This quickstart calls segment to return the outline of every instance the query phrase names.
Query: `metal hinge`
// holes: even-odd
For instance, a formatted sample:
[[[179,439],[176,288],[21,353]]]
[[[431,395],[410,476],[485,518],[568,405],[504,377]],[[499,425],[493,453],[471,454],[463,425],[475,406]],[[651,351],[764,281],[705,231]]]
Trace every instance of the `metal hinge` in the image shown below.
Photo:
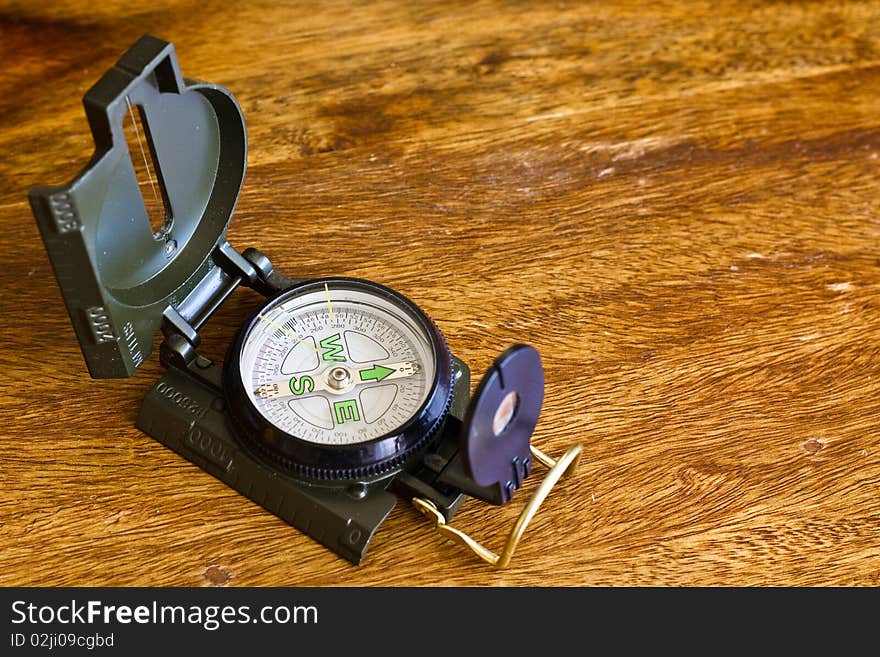
[[[163,313],[162,329],[165,339],[161,346],[160,357],[163,365],[189,366],[196,357],[195,349],[201,344],[198,330],[241,283],[252,287],[261,274],[258,269],[225,240],[214,251],[212,255],[213,264],[206,274],[182,301],[175,306],[170,304]]]

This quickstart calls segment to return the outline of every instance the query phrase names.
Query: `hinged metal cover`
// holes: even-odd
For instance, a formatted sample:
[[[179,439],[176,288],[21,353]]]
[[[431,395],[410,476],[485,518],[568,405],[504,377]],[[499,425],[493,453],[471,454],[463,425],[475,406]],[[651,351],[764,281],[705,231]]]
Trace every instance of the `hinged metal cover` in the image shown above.
[[[162,325],[165,308],[179,305],[202,280],[215,273],[224,258],[220,252],[244,177],[247,145],[244,117],[235,99],[224,88],[183,79],[172,44],[145,35],[88,91],[83,100],[95,144],[95,154],[81,173],[67,186],[33,188],[28,196],[92,378],[129,377],[151,352],[154,335]],[[129,152],[123,129],[124,118],[133,111],[139,111],[144,131],[144,149],[149,148],[167,214],[162,230],[153,233],[132,160],[143,155]]]

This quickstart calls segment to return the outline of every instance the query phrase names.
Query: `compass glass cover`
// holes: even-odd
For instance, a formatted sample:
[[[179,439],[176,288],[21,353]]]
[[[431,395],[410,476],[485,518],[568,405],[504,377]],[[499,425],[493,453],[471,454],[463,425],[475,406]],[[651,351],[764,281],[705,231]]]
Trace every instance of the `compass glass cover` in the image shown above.
[[[393,299],[340,283],[330,283],[293,296],[280,298],[261,311],[244,341],[241,353],[240,371],[245,391],[252,404],[269,422],[285,432],[302,440],[322,445],[348,445],[367,442],[400,429],[419,411],[430,393],[436,373],[435,350],[418,320],[408,308]]]

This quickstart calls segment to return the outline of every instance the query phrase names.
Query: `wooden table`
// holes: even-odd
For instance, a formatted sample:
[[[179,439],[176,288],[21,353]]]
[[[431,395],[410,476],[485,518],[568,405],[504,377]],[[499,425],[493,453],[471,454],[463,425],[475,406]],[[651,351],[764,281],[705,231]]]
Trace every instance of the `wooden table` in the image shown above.
[[[3,319],[0,397],[0,584],[54,585],[880,585],[880,31],[880,3],[440,3],[422,6],[399,2],[261,4],[234,8],[223,3],[98,3],[69,0],[50,8],[12,0],[0,8],[0,307]],[[280,270],[294,276],[348,275],[380,281],[416,300],[440,325],[456,354],[480,373],[507,345],[524,340],[541,350],[548,391],[534,443],[553,456],[575,441],[585,446],[581,469],[552,495],[526,535],[509,570],[494,571],[435,534],[414,508],[401,503],[380,530],[364,565],[352,566],[133,428],[140,401],[161,371],[156,353],[132,379],[96,381],[88,376],[25,196],[30,185],[65,183],[93,150],[79,97],[146,31],[175,43],[184,74],[224,85],[238,97],[249,125],[248,175],[229,234],[233,245],[262,247]],[[237,292],[204,330],[205,354],[220,360],[238,323],[259,301],[252,292]],[[526,499],[498,509],[470,503],[457,525],[496,548]]]

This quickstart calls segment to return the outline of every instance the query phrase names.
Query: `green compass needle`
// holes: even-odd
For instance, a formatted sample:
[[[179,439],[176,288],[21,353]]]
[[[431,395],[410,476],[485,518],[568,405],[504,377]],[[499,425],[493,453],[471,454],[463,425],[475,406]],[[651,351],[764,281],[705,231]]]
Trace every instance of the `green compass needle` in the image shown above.
[[[396,371],[396,369],[387,367],[378,364],[374,364],[371,368],[359,370],[359,376],[361,381],[374,381],[378,382],[383,380]]]
[[[413,376],[421,370],[416,362],[402,362],[382,365],[377,363],[367,368],[357,370],[357,377],[353,376],[353,372],[344,366],[336,365],[329,367],[319,374],[289,377],[275,382],[261,384],[254,391],[255,396],[264,399],[268,399],[292,396],[296,397],[318,392],[325,392],[337,395],[345,394],[357,386]]]

